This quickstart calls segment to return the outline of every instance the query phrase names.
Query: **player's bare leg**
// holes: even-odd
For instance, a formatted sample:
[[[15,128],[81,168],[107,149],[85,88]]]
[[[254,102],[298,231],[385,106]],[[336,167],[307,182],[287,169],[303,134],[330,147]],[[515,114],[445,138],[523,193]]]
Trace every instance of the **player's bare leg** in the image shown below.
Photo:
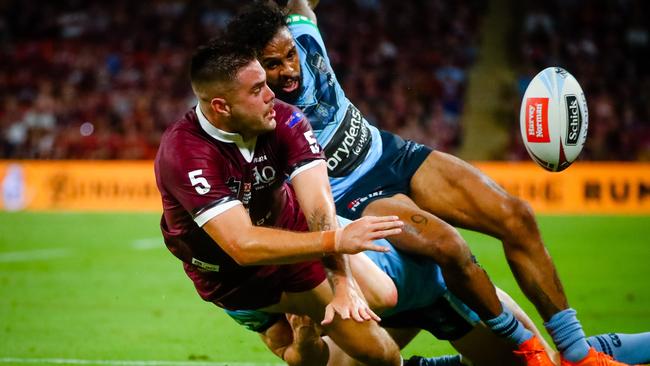
[[[411,180],[411,197],[419,207],[434,214],[452,225],[474,230],[496,237],[502,241],[508,262],[522,290],[535,306],[545,321],[561,310],[568,308],[568,303],[554,265],[543,244],[532,209],[527,203],[507,193],[493,181],[473,166],[451,155],[434,151],[425,160]],[[416,228],[419,223],[411,222]]]
[[[461,339],[451,342],[455,349],[466,358],[473,361],[477,365],[492,365],[496,364],[503,365],[521,365],[520,361],[512,355],[512,345],[497,336],[484,326],[478,326]],[[382,313],[376,309],[393,307],[396,302],[397,291],[390,277],[382,271],[366,256],[362,254],[350,255],[350,263],[353,274],[369,304],[377,313]],[[546,342],[533,322],[515,301],[501,289],[496,288],[496,292],[500,301],[510,309],[518,320],[538,338],[555,363],[559,365],[559,356]],[[417,334],[420,330],[408,329],[386,329],[401,349],[407,345]],[[331,353],[330,360],[336,360],[339,364],[330,361],[330,365],[343,365],[344,356],[339,355],[340,349],[330,347]]]
[[[410,198],[401,193],[392,197],[379,199],[372,202],[364,209],[363,215],[374,215],[388,212],[399,217],[405,224],[401,233],[390,237],[389,241],[396,247],[406,251],[431,258],[439,265],[446,283],[451,292],[472,309],[489,328],[493,332],[510,343],[513,347],[512,352],[529,365],[549,366],[553,364],[538,339],[518,321],[508,309],[503,307],[496,294],[494,286],[485,272],[476,262],[468,247],[456,229],[432,214],[419,208]]]
[[[433,151],[411,179],[411,198],[422,208],[432,213],[453,225],[478,231],[496,237],[502,241],[507,260],[514,275],[524,293],[535,306],[545,322],[545,326],[561,354],[563,363],[569,359],[574,364],[589,366],[598,364],[607,365],[623,365],[591,349],[574,310],[569,308],[568,302],[554,264],[543,243],[532,209],[526,202],[507,193],[478,169],[457,158],[445,153]]]
[[[560,355],[555,349],[548,344],[534,323],[528,315],[510,295],[498,287],[496,287],[497,294],[501,302],[510,309],[518,320],[540,340],[547,353],[556,365],[560,365]]]
[[[365,299],[370,307],[375,313],[380,314],[386,310],[396,306],[398,299],[398,291],[392,279],[375,264],[372,260],[362,253],[349,256],[350,267],[353,275]]]
[[[472,361],[474,366],[489,365],[521,365],[521,361],[513,356],[510,345],[502,339],[498,337],[483,325],[477,325],[471,332],[459,339],[451,342],[455,349],[467,359]],[[544,347],[547,353],[556,365],[559,365],[559,354],[546,342],[533,322],[529,317],[511,297],[501,289],[497,288],[497,294],[502,303],[510,309],[518,320],[538,338]]]
[[[331,358],[328,346],[321,336],[319,327],[307,316],[303,316],[287,314],[285,319],[281,319],[260,334],[261,339],[273,353],[283,360],[290,366],[326,366]],[[353,359],[346,355],[351,360]]]
[[[369,365],[378,365],[401,366],[401,358],[398,347],[385,330],[373,321],[357,322],[353,320],[343,320],[335,315],[334,321],[322,327],[327,333],[344,351],[355,359]],[[298,293],[290,293],[284,292],[279,303],[260,310],[279,313],[288,313],[308,316],[319,323],[324,317],[324,309],[333,297],[332,290],[326,280],[317,287],[309,291]]]
[[[327,336],[322,337],[323,342],[327,344],[330,356],[328,366],[364,366],[359,363],[346,354]],[[403,348],[419,333],[419,329],[386,329],[390,335],[398,345],[401,350]]]
[[[389,212],[393,215],[397,215],[406,224],[401,233],[390,237],[389,241],[396,247],[402,250],[431,258],[441,267],[443,276],[447,285],[452,292],[478,314],[481,319],[490,319],[499,315],[502,309],[493,285],[484,270],[475,263],[468,247],[456,229],[430,213],[422,210],[414,202],[404,195],[397,195],[389,198],[383,198],[372,202],[365,209],[362,215],[374,215],[381,212]]]

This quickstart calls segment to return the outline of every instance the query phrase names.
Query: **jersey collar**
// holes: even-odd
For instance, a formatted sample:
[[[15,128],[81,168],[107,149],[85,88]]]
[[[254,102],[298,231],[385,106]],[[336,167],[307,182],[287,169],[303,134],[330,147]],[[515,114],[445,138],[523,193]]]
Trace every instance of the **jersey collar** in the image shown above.
[[[257,137],[252,138],[248,141],[244,141],[242,136],[240,134],[221,130],[210,123],[201,111],[199,104],[197,104],[195,110],[200,125],[203,130],[213,138],[219,141],[229,143],[234,143],[239,149],[242,155],[247,162],[251,162],[254,155]]]

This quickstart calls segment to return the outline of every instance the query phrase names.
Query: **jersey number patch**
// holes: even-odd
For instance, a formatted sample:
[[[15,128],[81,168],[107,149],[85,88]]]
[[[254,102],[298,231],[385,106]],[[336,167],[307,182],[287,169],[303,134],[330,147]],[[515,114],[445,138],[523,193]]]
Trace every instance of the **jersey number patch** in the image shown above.
[[[318,153],[319,151],[319,147],[317,139],[313,136],[313,131],[308,131],[303,133],[306,139],[309,144],[311,152],[314,153]]]
[[[206,178],[202,177],[202,169],[198,169],[187,173],[191,183],[194,187],[198,194],[203,195],[210,191],[211,187]]]

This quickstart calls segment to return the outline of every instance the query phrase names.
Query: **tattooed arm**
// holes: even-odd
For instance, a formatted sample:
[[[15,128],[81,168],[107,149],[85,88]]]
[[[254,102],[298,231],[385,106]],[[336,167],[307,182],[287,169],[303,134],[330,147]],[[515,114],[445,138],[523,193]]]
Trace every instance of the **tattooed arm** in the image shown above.
[[[333,230],[338,228],[335,208],[327,174],[327,169],[324,162],[314,167],[309,169],[293,177],[292,182],[301,208],[307,219],[310,231],[316,231]],[[335,294],[334,300],[327,306],[323,324],[329,323],[336,313],[344,319],[352,318],[358,321],[374,319],[380,320],[369,308],[357,284],[352,275],[347,255],[331,255],[323,258],[323,263],[328,271],[328,278]]]

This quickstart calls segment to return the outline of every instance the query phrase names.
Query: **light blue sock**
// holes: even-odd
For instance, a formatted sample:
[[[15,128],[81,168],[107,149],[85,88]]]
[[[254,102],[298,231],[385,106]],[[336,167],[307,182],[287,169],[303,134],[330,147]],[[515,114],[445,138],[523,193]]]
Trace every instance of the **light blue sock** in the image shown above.
[[[522,325],[522,323],[518,321],[506,306],[502,303],[503,312],[495,318],[483,321],[493,332],[499,336],[507,339],[514,343],[518,346],[533,337],[533,333],[532,333]]]
[[[589,351],[589,345],[586,340],[585,335],[580,323],[577,319],[575,310],[571,308],[559,312],[551,317],[550,321],[543,323],[561,354],[567,360],[573,362],[577,362],[586,357]]]
[[[612,356],[616,360],[628,364],[645,364],[650,363],[650,332],[645,333],[631,334],[611,333],[588,337],[587,342],[598,351]]]

